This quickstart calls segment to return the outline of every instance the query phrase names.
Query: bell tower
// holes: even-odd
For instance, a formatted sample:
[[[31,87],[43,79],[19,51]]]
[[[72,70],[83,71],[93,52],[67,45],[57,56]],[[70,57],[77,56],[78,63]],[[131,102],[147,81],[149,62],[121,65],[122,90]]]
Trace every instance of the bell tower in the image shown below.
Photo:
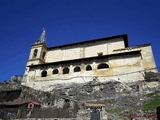
[[[27,66],[30,65],[36,65],[45,63],[45,56],[47,52],[46,39],[46,29],[43,29],[43,31],[39,39],[37,40],[36,40],[35,44],[32,45],[28,61],[27,62]]]

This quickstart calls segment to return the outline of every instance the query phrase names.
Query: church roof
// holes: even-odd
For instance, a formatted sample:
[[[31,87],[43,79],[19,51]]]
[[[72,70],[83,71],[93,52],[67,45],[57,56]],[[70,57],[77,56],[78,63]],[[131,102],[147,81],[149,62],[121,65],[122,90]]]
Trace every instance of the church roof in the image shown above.
[[[95,42],[103,40],[110,40],[118,38],[123,38],[124,39],[125,47],[128,47],[128,35],[126,34],[123,34],[114,36],[100,38],[89,40],[87,40],[79,42],[72,43],[63,45],[56,46],[50,47],[47,49],[52,49],[56,48],[65,47],[73,45],[84,44],[88,43]]]

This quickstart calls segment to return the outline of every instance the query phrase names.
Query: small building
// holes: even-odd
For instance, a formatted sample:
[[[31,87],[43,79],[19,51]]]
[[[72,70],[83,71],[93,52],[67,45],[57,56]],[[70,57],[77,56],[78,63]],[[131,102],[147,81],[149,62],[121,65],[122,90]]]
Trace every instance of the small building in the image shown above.
[[[86,110],[90,112],[90,114],[91,120],[106,120],[107,118],[107,114],[105,110],[105,104],[90,103],[85,103],[84,106]]]
[[[26,117],[26,116],[28,112],[38,108],[40,108],[40,106],[41,106],[39,102],[31,100],[15,100],[13,101],[5,102],[0,104],[0,111],[1,109],[0,113],[0,115],[1,113],[0,118],[6,119],[11,118],[19,118],[24,117],[22,118]]]
[[[40,89],[45,86],[49,85],[73,83],[77,83],[77,84],[91,81],[94,76],[98,77],[99,82],[103,82],[107,81],[114,80],[122,82],[128,82],[133,81],[144,80],[144,73],[150,71],[157,72],[156,66],[152,49],[151,44],[143,44],[135,46],[129,46],[128,36],[125,34],[107,37],[90,40],[74,43],[51,47],[47,47],[46,42],[46,30],[44,29],[41,36],[31,47],[29,58],[26,64],[25,73],[24,73],[22,85],[28,86],[36,89]]]
[[[33,108],[31,109],[36,108],[40,108],[40,106],[41,106],[39,102],[31,100],[13,100],[15,101],[10,101],[1,103],[0,106],[1,109],[13,108],[14,110],[15,108],[18,109],[23,108],[27,109],[28,108]]]

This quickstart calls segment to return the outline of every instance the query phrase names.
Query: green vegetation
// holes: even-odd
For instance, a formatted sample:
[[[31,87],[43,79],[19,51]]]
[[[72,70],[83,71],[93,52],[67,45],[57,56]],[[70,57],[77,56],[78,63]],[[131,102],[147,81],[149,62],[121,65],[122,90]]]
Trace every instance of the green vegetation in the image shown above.
[[[123,110],[118,108],[117,109],[107,110],[106,111],[106,112],[111,113],[119,113]]]
[[[148,97],[156,97],[158,93],[159,95],[160,91],[156,91],[148,94],[145,95]]]
[[[159,105],[160,107],[160,93],[159,95],[160,91],[156,91],[148,94],[146,94],[147,97],[152,98],[150,101],[144,103],[142,107],[143,112],[144,111],[156,109]]]
[[[155,98],[143,104],[142,109],[144,111],[156,109],[159,105],[160,107],[160,98]]]

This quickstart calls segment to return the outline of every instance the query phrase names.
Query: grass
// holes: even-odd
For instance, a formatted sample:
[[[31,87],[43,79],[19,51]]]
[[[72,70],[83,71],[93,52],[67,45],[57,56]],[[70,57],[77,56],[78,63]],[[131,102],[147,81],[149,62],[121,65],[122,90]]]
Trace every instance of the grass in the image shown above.
[[[112,110],[106,110],[106,112],[111,113],[119,113],[123,110],[119,109],[114,109]]]
[[[143,111],[152,110],[156,109],[159,105],[160,107],[160,98],[155,98],[143,104],[142,109]]]
[[[155,91],[155,92],[147,94],[145,95],[148,97],[153,98],[149,101],[144,103],[142,107],[142,109],[143,111],[152,110],[156,109],[159,105],[160,107],[160,99],[159,95],[160,91]]]

